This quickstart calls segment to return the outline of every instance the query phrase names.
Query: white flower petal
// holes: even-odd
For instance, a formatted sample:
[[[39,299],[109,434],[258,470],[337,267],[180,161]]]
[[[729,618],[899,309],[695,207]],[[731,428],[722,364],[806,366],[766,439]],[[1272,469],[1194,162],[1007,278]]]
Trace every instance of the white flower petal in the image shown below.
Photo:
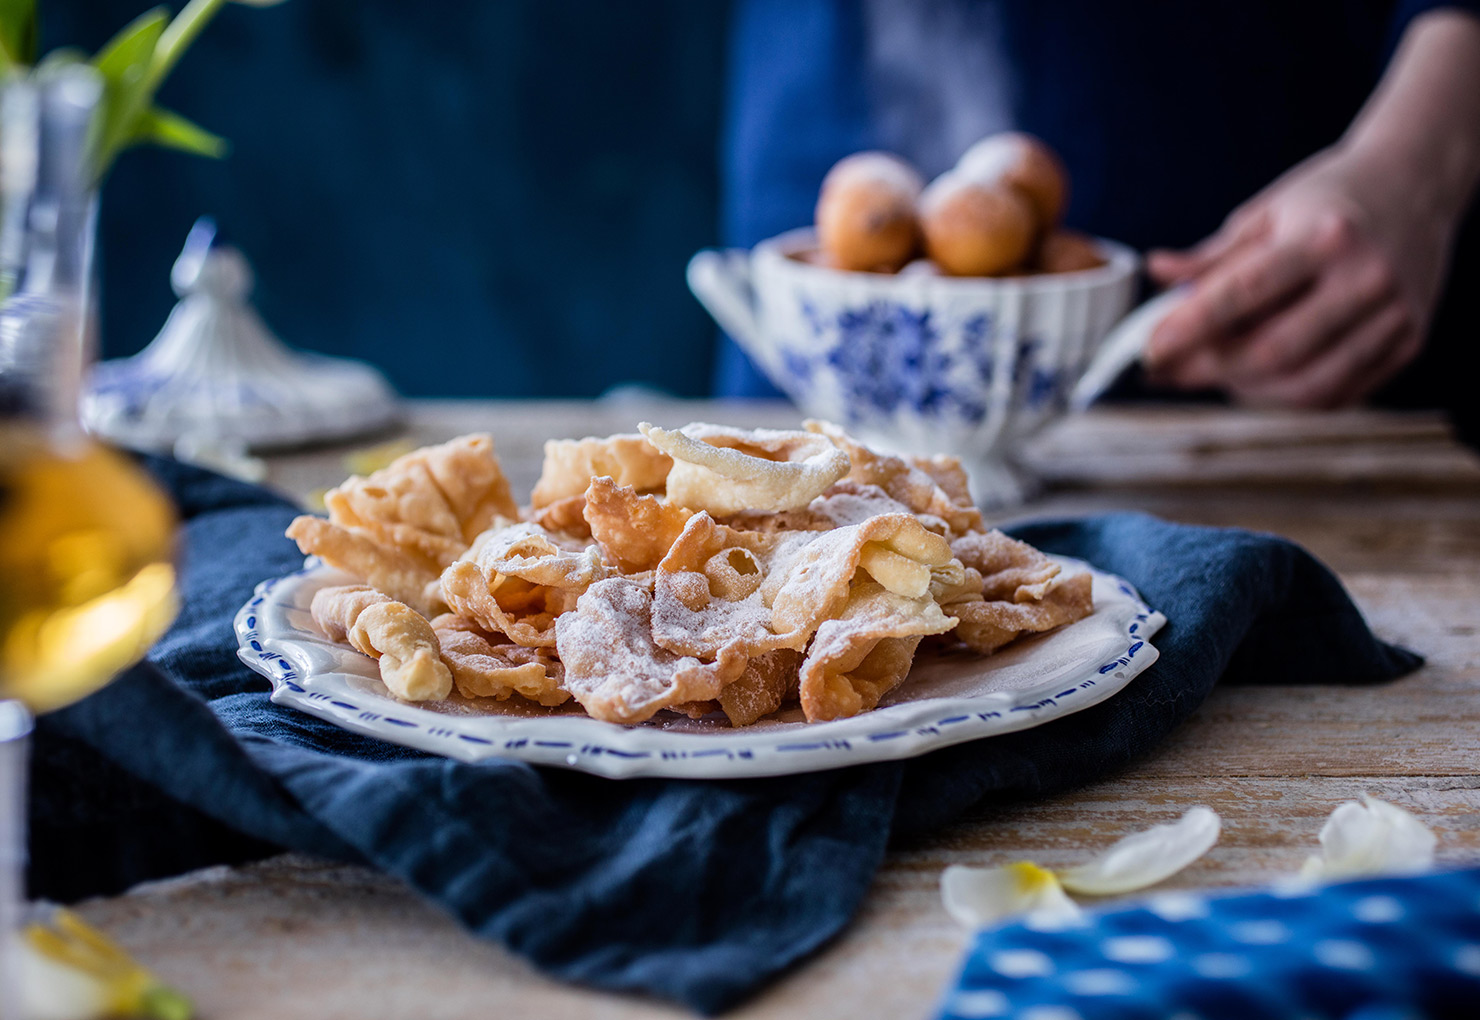
[[[1053,873],[1027,861],[995,868],[977,868],[955,865],[946,868],[941,877],[941,894],[946,911],[959,923],[972,928],[982,927],[1007,919],[1023,915],[1072,923],[1083,917],[1080,908],[1067,897]]]
[[[1197,806],[1190,809],[1177,822],[1158,826],[1122,839],[1094,860],[1059,873],[1061,884],[1070,891],[1090,895],[1111,895],[1142,889],[1162,881],[1191,864],[1207,852],[1217,842],[1221,829],[1220,817],[1208,807]]]
[[[15,971],[19,979],[21,1016],[26,1020],[92,1020],[109,1014],[109,1001],[105,984],[94,976],[46,956],[35,949],[27,940],[16,937],[11,942]]]
[[[1422,872],[1432,866],[1437,836],[1409,812],[1379,799],[1364,795],[1363,802],[1349,801],[1337,806],[1320,830],[1321,853],[1308,858],[1300,873],[1301,878],[1310,881],[1327,881],[1355,877]]]

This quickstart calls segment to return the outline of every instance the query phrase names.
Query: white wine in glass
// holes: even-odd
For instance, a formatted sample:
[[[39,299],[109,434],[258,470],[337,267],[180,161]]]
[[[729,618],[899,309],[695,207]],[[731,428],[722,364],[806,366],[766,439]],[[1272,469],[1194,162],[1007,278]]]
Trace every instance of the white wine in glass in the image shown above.
[[[88,150],[102,89],[97,74],[73,64],[0,83],[0,1019],[17,1010],[13,944],[24,886],[25,742],[30,715],[68,705],[100,688],[146,652],[173,620],[176,611],[173,510],[167,497],[135,462],[85,437],[77,424],[77,394],[89,347],[92,238],[95,206]]]
[[[146,474],[130,460],[89,440],[58,438],[47,429],[0,417],[0,607],[0,699],[18,699],[34,714],[64,706],[96,690],[144,654],[176,615],[172,507]]]

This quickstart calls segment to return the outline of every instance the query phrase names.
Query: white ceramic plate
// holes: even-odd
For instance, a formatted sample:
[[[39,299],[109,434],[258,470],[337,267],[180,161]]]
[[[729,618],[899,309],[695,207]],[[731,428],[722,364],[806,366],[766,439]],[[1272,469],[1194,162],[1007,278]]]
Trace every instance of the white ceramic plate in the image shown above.
[[[796,708],[737,731],[720,717],[695,720],[674,716],[631,728],[595,720],[568,706],[556,709],[461,700],[414,704],[393,699],[380,681],[376,661],[348,647],[329,642],[317,630],[307,609],[318,588],[353,580],[311,559],[303,571],[262,583],[234,620],[241,660],[272,682],[272,701],[319,716],[348,730],[468,762],[501,756],[612,777],[736,778],[801,773],[861,763],[912,757],[946,746],[1031,727],[1097,704],[1126,686],[1159,656],[1149,641],[1166,619],[1146,605],[1128,582],[1067,559],[1064,565],[1094,572],[1095,613],[1067,628],[1021,641],[992,656],[956,655],[918,658],[911,675],[877,710],[849,718],[809,726]]]

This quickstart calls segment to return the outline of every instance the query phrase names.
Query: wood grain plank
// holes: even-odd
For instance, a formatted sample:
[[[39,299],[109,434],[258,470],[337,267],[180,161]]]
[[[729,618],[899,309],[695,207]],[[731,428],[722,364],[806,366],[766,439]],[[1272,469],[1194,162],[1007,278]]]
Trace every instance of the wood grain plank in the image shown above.
[[[1480,456],[1455,444],[1442,418],[1429,412],[1383,412],[1359,410],[1329,414],[1152,405],[1135,407],[1097,408],[1084,415],[1064,419],[1031,443],[1024,457],[1041,476],[1059,483],[1108,487],[1152,481],[1170,487],[1279,484],[1298,478],[1333,483],[1365,481],[1393,488],[1410,488],[1418,484],[1480,492]]]
[[[1096,410],[1045,433],[1032,456],[1057,487],[1013,517],[1136,509],[1191,523],[1253,528],[1292,537],[1338,570],[1379,634],[1423,652],[1429,663],[1411,678],[1375,687],[1223,687],[1146,762],[1083,788],[1038,802],[985,804],[959,823],[891,850],[857,922],[825,952],[732,1015],[744,1018],[926,1016],[956,967],[965,938],[939,905],[938,874],[950,863],[992,864],[1030,857],[1048,865],[1071,865],[1130,831],[1173,818],[1192,803],[1209,804],[1225,818],[1225,836],[1212,854],[1168,884],[1173,888],[1249,887],[1291,874],[1314,847],[1319,826],[1335,804],[1367,792],[1407,806],[1438,831],[1443,864],[1480,863],[1480,459],[1456,446],[1438,417],[1360,411],[1318,416],[1172,407]],[[220,869],[84,905],[84,913],[197,999],[206,1017],[447,1017],[477,1015],[625,1018],[684,1015],[648,1001],[554,983],[500,948],[474,939],[399,884],[371,872],[287,856],[244,868]],[[476,429],[492,431],[516,491],[526,491],[537,476],[545,438],[629,431],[642,419],[673,425],[695,419],[790,427],[800,420],[794,408],[768,403],[414,401],[408,436],[422,444]],[[344,478],[342,448],[279,455],[270,461],[272,483],[300,496]]]
[[[1024,456],[1034,470],[1057,485],[1116,489],[1151,483],[1161,489],[1236,485],[1355,484],[1401,492],[1417,485],[1480,497],[1480,456],[1454,443],[1441,419],[1434,415],[1357,411],[1323,416],[1208,408],[1154,407],[1095,409],[1065,420],[1032,443]],[[410,402],[410,419],[403,433],[418,443],[440,441],[475,429],[492,432],[518,489],[533,482],[545,439],[633,431],[639,419],[674,425],[693,420],[723,421],[741,426],[797,427],[803,416],[787,403],[764,401],[497,401],[423,400]],[[300,494],[343,478],[341,450],[319,449],[274,455],[269,461],[271,483]]]
[[[651,1001],[584,990],[551,982],[510,953],[467,936],[448,918],[395,882],[372,872],[290,856],[239,869],[215,869],[190,878],[143,887],[127,896],[84,904],[81,912],[197,999],[202,1015],[222,1020],[250,1017],[457,1017],[475,1015],[632,1018],[685,1015]],[[1369,792],[1410,809],[1440,834],[1440,862],[1453,866],[1480,861],[1480,779],[1238,781],[1202,779],[1178,783],[1133,773],[1035,804],[999,805],[891,853],[858,920],[835,945],[734,1013],[735,1018],[794,1017],[925,1016],[957,965],[967,935],[948,918],[938,900],[939,873],[949,864],[993,865],[1028,858],[1053,867],[1078,863],[1126,833],[1171,819],[1193,803],[1209,804],[1224,818],[1224,837],[1208,857],[1161,887],[1193,889],[1259,885],[1294,873],[1314,847],[1321,822],[1339,802]]]

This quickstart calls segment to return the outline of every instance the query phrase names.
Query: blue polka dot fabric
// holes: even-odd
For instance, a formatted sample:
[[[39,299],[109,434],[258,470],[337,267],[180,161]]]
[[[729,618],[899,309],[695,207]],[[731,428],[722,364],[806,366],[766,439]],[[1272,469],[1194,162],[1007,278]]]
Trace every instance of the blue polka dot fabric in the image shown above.
[[[1265,892],[1212,897],[1180,892],[1156,894],[1134,907],[1091,914],[1087,924],[1070,927],[1022,922],[980,932],[939,1014],[941,1020],[1250,1020],[1405,1020],[1480,1017],[1480,869],[1353,882],[1300,893]]]

